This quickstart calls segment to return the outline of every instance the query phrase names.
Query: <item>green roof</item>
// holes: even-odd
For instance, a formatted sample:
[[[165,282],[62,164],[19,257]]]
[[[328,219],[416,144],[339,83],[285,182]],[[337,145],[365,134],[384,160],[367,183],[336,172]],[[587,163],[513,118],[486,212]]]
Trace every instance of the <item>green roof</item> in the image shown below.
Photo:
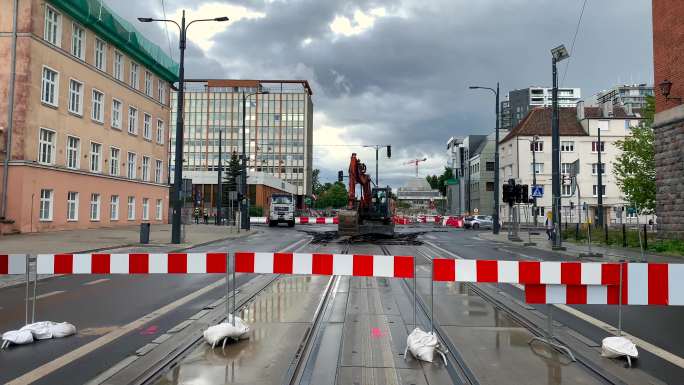
[[[171,82],[178,82],[179,65],[163,52],[161,48],[147,39],[130,23],[113,12],[104,4],[104,0],[49,0],[49,2],[67,14],[79,23],[96,32],[100,37],[116,47],[138,63],[144,66],[164,80]]]

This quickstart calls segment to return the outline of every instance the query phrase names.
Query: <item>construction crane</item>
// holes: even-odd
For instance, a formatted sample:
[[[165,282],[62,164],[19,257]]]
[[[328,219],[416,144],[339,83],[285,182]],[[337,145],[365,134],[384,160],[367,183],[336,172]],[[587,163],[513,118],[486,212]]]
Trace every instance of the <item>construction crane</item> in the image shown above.
[[[427,158],[425,157],[421,159],[415,159],[408,162],[402,163],[405,165],[415,165],[415,169],[416,177],[418,177],[418,166],[420,162],[423,162],[427,160]]]

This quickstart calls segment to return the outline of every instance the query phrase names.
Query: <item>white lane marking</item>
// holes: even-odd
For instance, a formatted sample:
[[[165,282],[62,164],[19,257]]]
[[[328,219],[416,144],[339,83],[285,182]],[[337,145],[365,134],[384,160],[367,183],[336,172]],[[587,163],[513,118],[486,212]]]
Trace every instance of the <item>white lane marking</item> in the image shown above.
[[[503,248],[499,248],[499,250],[507,252],[511,254],[518,255],[518,256],[523,258],[524,259],[535,261],[542,261],[542,259],[541,258],[529,256],[509,249]]]
[[[684,368],[684,358],[637,337],[623,331],[622,334],[643,349],[657,356],[662,359],[682,368]],[[569,306],[561,304],[555,304],[554,306],[603,330],[612,334],[617,330],[616,328],[607,323],[597,319],[589,315]],[[428,241],[425,242],[425,243],[450,255],[458,259],[463,259],[463,258],[452,252],[436,245]],[[524,290],[524,285],[514,284],[512,285],[520,290]]]
[[[60,291],[56,291],[50,292],[36,296],[36,300],[41,299],[55,295],[60,294],[66,292],[62,290],[58,290]]]
[[[89,343],[67,353],[56,359],[30,371],[15,379],[5,384],[7,385],[25,385],[30,384],[71,363],[81,358],[99,348],[111,342],[157,318],[164,315],[210,291],[226,284],[225,277],[215,282],[183,297],[125,325],[110,332]],[[308,240],[304,238],[293,243],[286,247],[284,251],[294,247],[303,241]]]
[[[85,286],[86,285],[93,285],[108,281],[110,281],[110,279],[108,278],[101,278],[103,279],[99,279],[91,281],[82,284]]]

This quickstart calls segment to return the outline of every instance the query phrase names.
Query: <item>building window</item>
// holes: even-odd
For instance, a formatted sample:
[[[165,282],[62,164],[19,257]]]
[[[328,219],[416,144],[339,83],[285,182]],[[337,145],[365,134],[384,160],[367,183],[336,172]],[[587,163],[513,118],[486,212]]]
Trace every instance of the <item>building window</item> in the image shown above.
[[[135,107],[129,106],[128,123],[128,132],[132,134],[137,134],[138,111]]]
[[[80,161],[80,139],[72,136],[67,136],[67,162],[66,167],[72,169],[79,169]]]
[[[494,191],[494,182],[486,182],[486,191]]]
[[[69,112],[82,116],[83,106],[83,83],[71,78],[69,86],[69,99],[68,108]]]
[[[571,192],[571,185],[567,185],[563,184],[562,186],[561,184],[561,194],[564,196],[568,196],[572,195]]]
[[[119,176],[120,174],[119,159],[120,161],[120,151],[119,149],[114,147],[110,147],[110,175],[115,176]]]
[[[535,142],[530,142],[530,151],[537,152],[543,152],[543,141],[533,141]]]
[[[162,144],[164,143],[164,123],[162,120],[158,119],[157,120],[156,139],[157,143]]]
[[[128,220],[135,220],[135,197],[129,195],[128,200],[128,205],[127,203],[128,213],[127,211],[128,217],[127,215]]]
[[[90,220],[93,221],[99,221],[100,219],[100,194],[96,193],[92,193],[91,195],[90,204]]]
[[[55,140],[56,134],[54,131],[42,128],[41,127],[39,138],[39,163],[43,164],[52,165],[55,163]]]
[[[57,12],[50,6],[46,6],[45,15],[44,38],[47,42],[56,46],[61,46],[61,14]]]
[[[145,71],[145,94],[150,97],[153,97],[153,79],[152,75],[149,71]]]
[[[597,141],[593,141],[592,144],[592,152],[598,152],[599,146],[599,142]],[[600,151],[603,152],[605,151],[605,142],[601,141],[600,144]]]
[[[137,157],[136,153],[128,152],[127,173],[128,178],[131,179],[135,179],[136,177],[136,170]]]
[[[113,99],[112,102],[112,107],[111,126],[114,128],[121,129],[121,123],[122,105],[121,101],[117,100],[118,99]]]
[[[163,165],[162,160],[155,160],[155,177],[154,182],[157,183],[161,183],[162,177],[163,168],[162,170]]]
[[[562,152],[574,152],[574,141],[561,141],[561,145],[560,147]]]
[[[161,221],[163,218],[163,212],[162,208],[163,200],[161,199],[157,199],[156,202],[156,220]]]
[[[139,87],[139,65],[136,63],[131,61],[130,66],[130,86],[136,89],[140,88]]]
[[[532,170],[534,169],[534,173],[539,174],[545,173],[544,172],[544,163],[540,163],[538,162],[536,163],[532,163],[530,166],[530,172],[533,172]]]
[[[85,51],[84,47],[85,43],[85,31],[82,27],[75,23],[73,23],[72,38],[72,44],[71,51],[72,55],[80,59],[81,60],[85,60]]]
[[[592,166],[592,175],[598,175],[599,165],[598,163],[593,163]],[[605,163],[601,163],[601,174],[605,175],[606,171],[606,165]]]
[[[119,196],[117,195],[112,195],[110,199],[110,220],[114,221],[119,219]]]
[[[593,185],[593,191],[592,189],[593,195],[593,196],[597,196],[598,194],[598,193],[597,189],[598,185]],[[604,185],[603,184],[601,190],[602,196],[605,196],[606,186]]]
[[[145,113],[144,112],[143,129],[143,137],[146,139],[150,139],[151,141],[151,117],[149,114]]]
[[[104,95],[103,93],[93,88],[92,93],[92,99],[91,118],[96,121],[102,123],[104,122],[104,115],[103,111]]]
[[[149,181],[149,178],[150,158],[146,156],[142,156],[142,180],[145,181]]]
[[[78,221],[78,202],[79,192],[67,192],[67,221]]]
[[[159,78],[158,85],[158,97],[159,101],[161,104],[165,104],[166,103],[165,98],[165,93],[166,95],[164,83]]]
[[[123,81],[123,74],[124,56],[118,51],[114,51],[113,72],[113,77],[119,81]]]
[[[54,193],[52,189],[41,189],[40,202],[39,213],[39,217],[40,221],[52,221],[53,217],[53,197]]]
[[[486,171],[494,171],[495,169],[495,162],[486,162]]]
[[[43,67],[42,79],[42,83],[41,102],[54,106],[58,106],[58,91],[59,73],[47,67]]]
[[[95,41],[95,57],[94,59],[95,67],[102,71],[106,71],[106,62],[107,44],[103,40],[96,38]]]
[[[561,173],[564,174],[571,174],[573,163],[561,163]]]
[[[147,198],[143,198],[142,201],[142,220],[149,220],[149,199]]]
[[[101,173],[101,155],[102,145],[98,143],[91,142],[90,165],[90,171],[96,173]]]

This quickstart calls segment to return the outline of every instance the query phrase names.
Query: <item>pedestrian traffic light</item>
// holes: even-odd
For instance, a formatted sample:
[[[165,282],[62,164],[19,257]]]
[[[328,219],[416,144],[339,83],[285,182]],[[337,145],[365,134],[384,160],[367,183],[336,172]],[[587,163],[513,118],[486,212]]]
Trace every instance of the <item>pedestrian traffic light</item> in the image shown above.
[[[344,176],[343,171],[339,171],[338,174],[338,180],[339,182],[343,182],[343,180]]]
[[[528,185],[525,184],[520,186],[520,203],[529,203],[529,189]]]
[[[391,145],[388,145],[387,148],[387,158],[391,158]]]
[[[513,188],[514,187],[507,183],[503,184],[502,191],[503,195],[503,199],[502,199],[504,203],[509,203],[509,206],[512,202],[512,192]]]

